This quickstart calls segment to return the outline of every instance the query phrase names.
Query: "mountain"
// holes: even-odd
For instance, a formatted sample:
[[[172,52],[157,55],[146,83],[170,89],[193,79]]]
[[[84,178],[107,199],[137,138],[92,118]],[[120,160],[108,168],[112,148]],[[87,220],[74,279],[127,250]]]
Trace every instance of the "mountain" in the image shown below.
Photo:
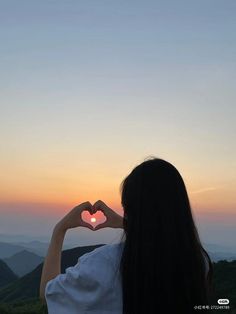
[[[18,277],[13,272],[7,265],[4,261],[0,260],[0,287],[2,287],[16,280],[17,280]]]
[[[33,271],[20,278],[14,282],[1,289],[0,290],[0,302],[9,302],[13,301],[26,300],[40,296],[39,295],[39,288],[40,282],[43,263],[39,264]],[[61,266],[62,274],[67,267],[74,265],[77,263],[79,257],[86,253],[91,251],[98,247],[102,245],[96,245],[92,246],[78,247],[66,250],[62,252],[62,257]]]
[[[14,304],[18,302],[22,304],[27,304],[32,300],[38,300],[39,294],[39,287],[42,269],[42,263],[30,273],[0,289],[0,313],[1,311],[1,304],[8,303]],[[221,298],[230,299],[230,307],[232,310],[236,309],[236,260],[230,262],[224,261],[220,261],[216,263],[213,263],[213,288],[214,294],[210,303],[217,305],[217,300]],[[95,246],[77,247],[72,249],[66,250],[62,252],[62,259],[61,268],[63,273],[67,267],[71,266],[76,264],[79,257],[84,254],[93,250],[102,245],[97,245]],[[19,311],[13,313],[21,313]],[[7,268],[6,264],[2,262]],[[234,312],[229,312],[233,314]]]
[[[0,242],[0,259],[6,258],[12,256],[12,255],[17,253],[25,249],[26,248],[20,245],[3,242]]]
[[[208,250],[208,253],[212,261],[217,262],[221,260],[225,260],[230,261],[236,260],[236,255],[235,253],[223,252],[209,252]]]
[[[34,269],[41,263],[42,263],[44,258],[26,250],[24,250],[17,253],[10,257],[4,259],[4,261],[13,272],[20,277],[30,272]]]
[[[16,243],[4,242],[0,242],[0,258],[6,258],[10,257],[15,254],[22,251],[26,250],[40,256],[44,256],[46,255],[49,244],[47,243],[42,242],[38,241],[33,241],[29,242],[20,242]],[[62,246],[65,248],[66,248],[66,246]]]
[[[34,241],[22,242],[4,242],[0,242],[5,244],[5,247],[7,247],[7,245],[11,246],[13,245],[17,247],[19,252],[19,248],[20,246],[20,250],[24,249],[31,252],[43,257],[44,256],[46,256],[49,244],[48,242],[43,242],[35,240]],[[73,247],[76,245],[73,245],[63,244],[63,249],[68,249]]]
[[[225,246],[216,244],[203,243],[203,246],[209,255],[212,261],[217,262],[221,260],[225,260],[230,261],[236,260],[236,251],[234,247]]]
[[[17,242],[16,244],[21,246],[25,248],[28,251],[30,251],[40,256],[45,256],[47,252],[49,244],[50,243],[45,242],[35,241],[32,241],[28,242]]]
[[[203,247],[205,248],[207,252],[209,251],[214,253],[217,252],[226,253],[230,253],[231,251],[232,255],[236,255],[236,247],[234,246],[229,246],[216,244],[210,243],[203,243]]]

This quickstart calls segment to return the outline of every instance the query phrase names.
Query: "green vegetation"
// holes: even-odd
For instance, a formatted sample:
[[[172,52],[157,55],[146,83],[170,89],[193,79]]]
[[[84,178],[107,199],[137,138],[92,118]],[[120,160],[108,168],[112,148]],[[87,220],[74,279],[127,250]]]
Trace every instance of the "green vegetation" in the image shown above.
[[[47,308],[45,304],[44,306],[38,299],[32,299],[27,301],[20,301],[12,303],[0,303],[0,313],[3,314],[48,314]]]
[[[217,304],[217,300],[220,299],[229,299],[230,303],[229,302],[230,310],[231,311],[223,310],[217,310],[214,312],[210,312],[213,313],[222,313],[220,312],[227,313],[236,314],[236,260],[229,262],[225,260],[214,263],[213,262],[214,271],[213,282],[214,292],[214,296],[213,300],[214,304]]]

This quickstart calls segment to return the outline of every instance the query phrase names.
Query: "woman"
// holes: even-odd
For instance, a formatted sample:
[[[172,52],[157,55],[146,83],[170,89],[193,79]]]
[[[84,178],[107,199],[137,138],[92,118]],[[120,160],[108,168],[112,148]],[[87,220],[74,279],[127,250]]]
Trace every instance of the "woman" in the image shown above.
[[[187,314],[196,313],[195,306],[209,304],[209,299],[212,275],[212,265],[208,255],[201,245],[196,227],[193,219],[189,200],[184,182],[179,172],[171,163],[159,158],[149,158],[134,168],[121,184],[121,202],[124,212],[123,218],[116,213],[103,202],[99,200],[92,206],[88,201],[76,207],[59,222],[54,229],[48,253],[45,260],[41,279],[40,292],[41,298],[46,300],[48,306],[49,314],[72,314],[76,313],[119,314],[153,314],[158,313]],[[124,241],[118,244],[105,245],[81,257],[75,266],[67,268],[65,274],[61,274],[60,267],[61,250],[64,237],[67,230],[78,226],[89,227],[92,231],[107,227],[116,228],[124,228]],[[104,223],[94,228],[80,218],[83,210],[89,210],[91,214],[99,210],[103,211],[107,219]]]

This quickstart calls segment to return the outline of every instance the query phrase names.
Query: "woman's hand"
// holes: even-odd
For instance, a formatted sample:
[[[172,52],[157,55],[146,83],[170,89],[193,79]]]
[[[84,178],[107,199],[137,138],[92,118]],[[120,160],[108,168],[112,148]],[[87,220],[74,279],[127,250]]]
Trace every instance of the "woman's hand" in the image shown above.
[[[123,217],[118,214],[106,205],[103,201],[99,200],[93,205],[93,213],[97,213],[95,212],[101,210],[106,217],[106,221],[96,226],[93,230],[98,230],[102,228],[108,227],[115,228],[123,228]]]
[[[88,201],[83,203],[75,207],[65,216],[58,222],[55,228],[55,229],[59,229],[63,231],[65,231],[72,228],[80,227],[86,227],[92,230],[96,230],[90,224],[82,220],[81,213],[86,210],[90,212],[91,215],[92,213],[93,215],[94,211],[92,204]]]

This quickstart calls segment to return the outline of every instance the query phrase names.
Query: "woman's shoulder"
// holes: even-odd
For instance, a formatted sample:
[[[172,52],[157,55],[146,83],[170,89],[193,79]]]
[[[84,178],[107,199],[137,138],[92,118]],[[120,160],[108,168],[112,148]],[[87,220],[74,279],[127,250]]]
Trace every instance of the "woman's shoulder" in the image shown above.
[[[83,255],[78,259],[78,263],[76,265],[66,268],[65,273],[57,275],[56,277],[48,281],[45,290],[45,296],[49,310],[49,313],[67,313],[66,307],[72,307],[75,313],[81,309],[81,313],[85,313],[85,308],[87,313],[93,312],[97,309],[96,313],[115,313],[122,305],[122,295],[119,272],[115,270],[115,260],[118,260],[119,254],[122,250],[123,243],[119,243],[115,244],[110,244],[99,247],[90,252]],[[104,311],[110,307],[111,310]],[[107,303],[108,299],[112,301]]]
[[[79,261],[82,262],[88,262],[88,260],[90,260],[94,262],[99,262],[99,261],[103,262],[105,261],[114,263],[118,261],[120,258],[123,250],[124,242],[118,242],[120,243],[106,244],[101,246],[97,248],[92,251],[85,254],[79,258]]]
[[[120,243],[106,244],[105,244],[94,249],[93,251],[86,253],[81,257],[86,258],[92,257],[95,258],[103,257],[112,258],[117,255],[121,253],[124,245],[124,242],[118,242]]]

